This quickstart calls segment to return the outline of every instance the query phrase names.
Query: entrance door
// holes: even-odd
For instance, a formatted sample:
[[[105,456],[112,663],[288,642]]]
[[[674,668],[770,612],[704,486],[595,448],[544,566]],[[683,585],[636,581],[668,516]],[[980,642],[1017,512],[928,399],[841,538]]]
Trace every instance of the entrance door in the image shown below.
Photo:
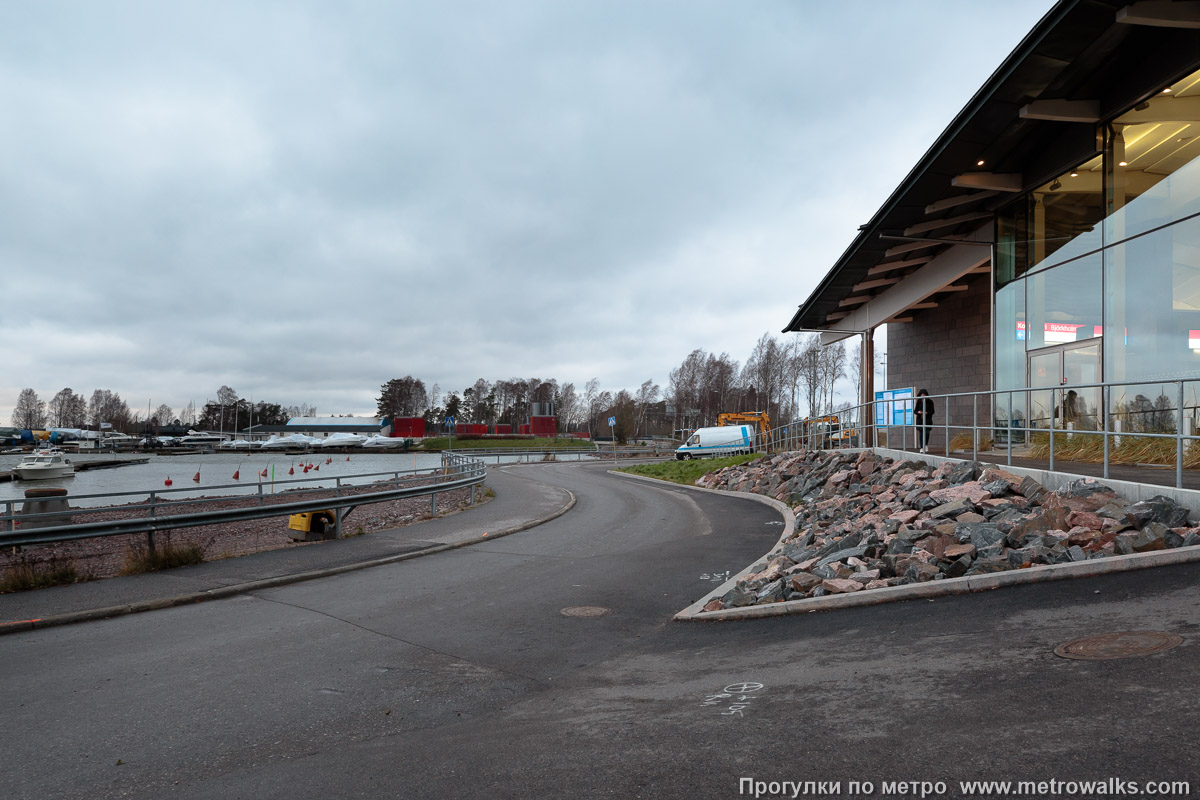
[[[1028,386],[1039,391],[1029,391],[1028,427],[1065,429],[1082,430],[1095,430],[1099,429],[1100,388],[1070,388],[1078,385],[1099,383],[1101,379],[1101,343],[1095,340],[1042,349],[1028,356]]]

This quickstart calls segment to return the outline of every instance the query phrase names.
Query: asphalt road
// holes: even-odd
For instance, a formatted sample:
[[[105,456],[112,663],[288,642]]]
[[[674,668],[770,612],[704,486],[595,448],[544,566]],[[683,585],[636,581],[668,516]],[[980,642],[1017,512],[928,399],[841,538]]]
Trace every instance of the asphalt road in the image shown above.
[[[713,573],[739,570],[773,544],[781,530],[776,512],[758,503],[623,480],[594,465],[547,465],[519,469],[577,495],[576,509],[551,523],[492,543],[228,600],[93,623],[14,634],[0,639],[0,748],[4,762],[0,790],[5,798],[77,798],[739,797],[739,780],[825,782],[871,781],[879,798],[883,781],[945,781],[954,797],[960,780],[1185,779],[1200,793],[1196,640],[1200,633],[1195,565],[1020,587],[976,595],[735,623],[676,623],[670,616],[712,588]],[[1051,652],[1061,642],[1091,634],[1145,628],[1179,633],[1185,644],[1163,654],[1105,662],[1066,661]],[[569,606],[604,606],[604,617],[569,617],[560,613]]]

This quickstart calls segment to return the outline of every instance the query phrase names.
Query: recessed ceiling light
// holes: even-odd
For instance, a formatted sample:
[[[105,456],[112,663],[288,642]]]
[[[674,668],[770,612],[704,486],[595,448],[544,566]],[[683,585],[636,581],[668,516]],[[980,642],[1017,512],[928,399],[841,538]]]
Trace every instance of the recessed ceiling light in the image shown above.
[[[1162,89],[1162,94],[1170,94],[1173,90],[1169,87]]]
[[[984,159],[979,159],[977,162],[977,166],[982,166],[986,163]]]
[[[1070,177],[1078,177],[1078,173],[1076,172],[1072,172],[1071,174],[1070,172]]]
[[[1125,161],[1120,161],[1119,164],[1119,166],[1123,167],[1127,166],[1127,162]]]

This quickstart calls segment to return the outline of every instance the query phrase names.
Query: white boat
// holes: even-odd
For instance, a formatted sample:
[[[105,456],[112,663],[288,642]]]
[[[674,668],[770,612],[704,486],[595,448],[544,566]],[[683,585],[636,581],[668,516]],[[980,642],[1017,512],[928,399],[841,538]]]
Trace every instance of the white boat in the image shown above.
[[[14,467],[13,472],[19,479],[26,480],[51,479],[56,478],[73,477],[75,470],[70,460],[66,458],[62,451],[56,448],[47,450],[38,450],[26,456]]]
[[[203,433],[189,430],[189,433],[179,440],[180,446],[190,447],[201,446],[217,446],[225,441],[224,437],[218,434]]]
[[[376,434],[370,437],[363,442],[361,446],[364,448],[390,448],[403,446],[405,438],[388,437]]]
[[[353,433],[333,433],[321,442],[320,446],[324,448],[345,447],[356,447],[362,445],[367,441],[367,437]]]
[[[261,450],[267,450],[306,449],[320,442],[321,440],[300,433],[296,433],[285,437],[274,437],[263,444]]]
[[[222,442],[218,447],[218,449],[225,450],[248,450],[256,445],[247,440],[238,439]]]

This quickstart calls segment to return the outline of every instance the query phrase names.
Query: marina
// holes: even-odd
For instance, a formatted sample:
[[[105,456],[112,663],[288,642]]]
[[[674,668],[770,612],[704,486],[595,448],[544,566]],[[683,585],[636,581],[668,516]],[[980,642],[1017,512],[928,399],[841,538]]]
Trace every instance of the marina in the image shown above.
[[[221,495],[258,494],[260,484],[266,493],[286,489],[285,481],[297,478],[329,478],[325,483],[332,488],[339,477],[371,472],[433,470],[443,465],[439,452],[415,452],[403,453],[372,451],[350,454],[319,452],[294,455],[268,452],[244,453],[219,452],[162,458],[141,456],[71,454],[77,473],[74,477],[34,481],[0,480],[0,501],[23,501],[26,488],[66,488],[73,506],[95,505],[88,499],[77,500],[75,496],[119,492],[151,493],[166,489],[165,481],[170,478],[174,494],[184,497],[203,495],[219,485]],[[23,456],[19,455],[0,455],[0,475],[9,474]],[[490,465],[528,460],[527,456],[507,455],[486,456],[485,462]],[[560,460],[575,460],[589,456],[559,455]],[[306,475],[303,467],[312,464]]]

